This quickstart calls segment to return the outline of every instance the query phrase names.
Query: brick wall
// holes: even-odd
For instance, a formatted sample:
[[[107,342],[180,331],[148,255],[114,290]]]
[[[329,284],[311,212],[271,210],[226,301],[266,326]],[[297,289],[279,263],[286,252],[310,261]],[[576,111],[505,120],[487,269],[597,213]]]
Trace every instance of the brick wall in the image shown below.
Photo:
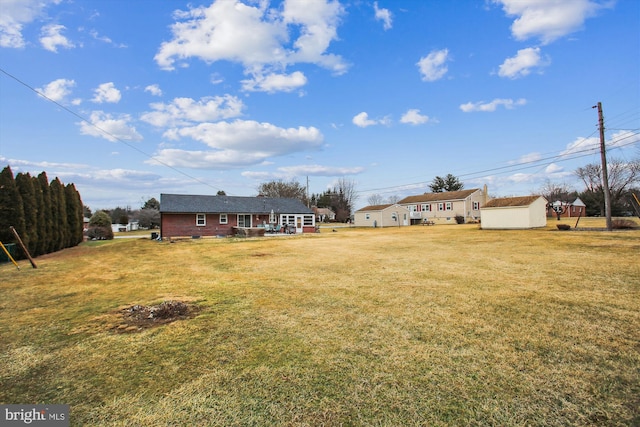
[[[181,236],[205,236],[228,235],[232,235],[232,227],[236,226],[236,215],[228,215],[228,224],[220,224],[220,215],[216,214],[206,214],[206,226],[196,226],[196,214],[173,214],[163,213],[161,216],[161,238],[167,238]]]

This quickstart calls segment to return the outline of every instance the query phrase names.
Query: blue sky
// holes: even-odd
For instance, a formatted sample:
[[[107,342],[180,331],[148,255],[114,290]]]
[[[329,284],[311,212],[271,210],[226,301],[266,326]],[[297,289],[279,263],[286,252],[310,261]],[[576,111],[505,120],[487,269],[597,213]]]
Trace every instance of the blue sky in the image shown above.
[[[0,0],[0,166],[10,165],[14,172],[42,172],[77,186],[85,204],[94,209],[122,206],[140,207],[145,200],[166,193],[256,195],[259,183],[276,179],[297,180],[318,194],[343,177],[354,182],[359,193],[356,208],[366,205],[371,193],[384,197],[422,194],[435,176],[453,173],[470,189],[487,185],[492,196],[523,195],[538,192],[547,181],[582,189],[572,172],[579,166],[599,162],[596,103],[603,102],[609,158],[633,159],[639,155],[640,103],[640,2],[633,0],[417,0],[339,1],[320,0],[250,1]]]

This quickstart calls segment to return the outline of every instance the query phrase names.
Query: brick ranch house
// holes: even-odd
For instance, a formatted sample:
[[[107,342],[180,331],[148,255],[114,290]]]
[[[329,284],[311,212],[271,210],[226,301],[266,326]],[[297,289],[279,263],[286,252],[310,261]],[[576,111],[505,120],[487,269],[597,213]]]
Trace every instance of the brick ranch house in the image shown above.
[[[586,206],[580,198],[576,198],[574,202],[570,203],[557,200],[547,205],[547,217],[556,217],[569,218],[582,217],[586,216]]]
[[[161,194],[160,199],[161,230],[160,238],[167,238],[189,236],[193,237],[222,236],[234,235],[237,228],[256,228],[265,224],[278,224],[283,228],[288,225],[298,233],[308,233],[315,232],[315,217],[314,212],[297,199],[283,198],[226,196],[167,194]]]
[[[426,193],[419,195],[407,197],[396,203],[410,210],[410,216],[411,224],[418,224],[426,221],[430,221],[434,223],[455,223],[455,217],[460,216],[464,217],[466,222],[480,219],[480,210],[488,201],[487,189],[486,186],[482,189],[472,189],[449,192],[431,193]]]

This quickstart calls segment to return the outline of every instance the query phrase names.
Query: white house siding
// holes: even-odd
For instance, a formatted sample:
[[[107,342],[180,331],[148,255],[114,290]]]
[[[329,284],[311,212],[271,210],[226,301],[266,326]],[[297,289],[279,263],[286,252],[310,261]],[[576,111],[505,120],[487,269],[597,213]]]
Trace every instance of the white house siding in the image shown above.
[[[360,209],[354,213],[354,225],[357,227],[378,227],[403,226],[411,224],[409,214],[409,210],[399,205],[382,205],[378,206],[371,206]],[[393,219],[395,213],[397,220]]]
[[[446,222],[455,223],[455,216],[463,216],[466,221],[476,220],[480,218],[480,209],[486,202],[487,197],[485,191],[478,189],[471,189],[452,192],[436,193],[426,193],[422,195],[412,196],[407,197],[398,203],[411,211],[410,215],[414,222],[422,222],[422,220],[429,220],[437,222]],[[474,209],[474,203],[477,209]]]
[[[501,199],[494,199],[481,209],[481,225],[482,229],[524,229],[545,227],[547,223],[546,209],[547,201],[542,197],[528,197]]]

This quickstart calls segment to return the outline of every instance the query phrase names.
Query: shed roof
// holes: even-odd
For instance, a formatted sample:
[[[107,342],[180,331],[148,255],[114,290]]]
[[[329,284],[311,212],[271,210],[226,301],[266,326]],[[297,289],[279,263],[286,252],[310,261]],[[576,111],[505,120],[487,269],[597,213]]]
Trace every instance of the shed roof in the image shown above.
[[[165,213],[233,213],[264,214],[268,213],[272,210],[277,214],[313,214],[313,211],[304,205],[300,200],[291,198],[247,197],[234,196],[210,195],[161,194],[160,198],[160,212]]]
[[[484,208],[512,207],[524,207],[530,205],[538,199],[542,197],[538,195],[534,195],[528,196],[513,197],[492,199],[485,204]]]
[[[399,201],[398,204],[407,204],[429,202],[447,201],[456,200],[463,200],[481,189],[474,189],[464,190],[448,192],[432,193],[425,193],[421,195],[409,196]]]

